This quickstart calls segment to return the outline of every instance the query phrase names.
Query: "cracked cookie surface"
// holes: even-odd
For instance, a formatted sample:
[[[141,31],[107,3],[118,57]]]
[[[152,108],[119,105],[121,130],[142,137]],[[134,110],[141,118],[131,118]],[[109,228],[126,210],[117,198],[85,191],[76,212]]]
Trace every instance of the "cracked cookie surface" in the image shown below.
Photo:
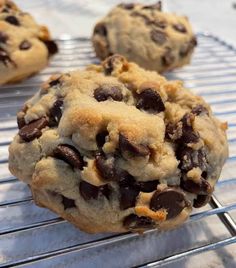
[[[23,12],[11,1],[7,0],[0,0],[0,85],[8,83],[20,81],[21,80],[36,73],[45,67],[48,63],[49,57],[57,52],[57,45],[50,39],[50,35],[48,30],[45,26],[41,26],[37,24],[29,13]]]
[[[197,43],[196,38],[193,33],[191,26],[186,16],[178,16],[174,14],[165,13],[161,11],[161,2],[153,5],[129,4],[121,4],[114,8],[100,21],[96,24],[92,38],[93,43],[97,56],[102,60],[113,54],[118,53],[124,56],[129,60],[134,62],[147,69],[163,72],[189,63],[194,49]]]
[[[83,230],[91,233],[104,232],[142,231],[151,228],[168,229],[183,223],[188,217],[193,207],[200,207],[208,202],[228,154],[227,142],[225,132],[227,125],[219,121],[213,116],[210,108],[201,97],[195,96],[178,81],[169,81],[155,72],[145,70],[118,55],[112,55],[100,65],[92,65],[83,70],[54,76],[44,83],[40,91],[27,102],[17,116],[19,131],[9,148],[9,170],[18,178],[30,185],[35,202],[54,211]]]

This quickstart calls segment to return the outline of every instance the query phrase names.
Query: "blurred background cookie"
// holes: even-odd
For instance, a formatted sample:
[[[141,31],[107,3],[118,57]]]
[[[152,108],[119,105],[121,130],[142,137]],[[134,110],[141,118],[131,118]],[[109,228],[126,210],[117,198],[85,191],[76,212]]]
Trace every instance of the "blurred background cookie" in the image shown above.
[[[37,24],[29,13],[22,12],[12,1],[2,0],[0,2],[0,85],[6,83],[19,81],[43,69],[48,63],[49,57],[58,51],[57,46],[55,42],[50,39],[50,34],[46,26],[42,26]]]
[[[187,17],[174,14],[166,13],[162,12],[161,7],[161,2],[152,5],[136,4],[120,4],[113,9],[100,21],[95,26],[92,39],[96,54],[101,60],[115,53],[118,53],[137,63],[144,68],[161,72],[173,69],[189,63],[195,46],[197,42]]]

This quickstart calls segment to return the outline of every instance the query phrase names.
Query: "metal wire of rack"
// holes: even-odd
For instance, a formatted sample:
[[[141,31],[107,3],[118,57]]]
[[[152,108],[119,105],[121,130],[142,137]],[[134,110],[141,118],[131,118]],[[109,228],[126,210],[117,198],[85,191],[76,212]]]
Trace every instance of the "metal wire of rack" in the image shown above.
[[[85,38],[58,40],[60,52],[52,61],[49,67],[36,76],[20,84],[3,86],[0,92],[0,240],[0,267],[122,267],[129,267],[133,266],[146,267],[157,267],[166,265],[197,254],[212,250],[221,249],[236,242],[236,226],[235,222],[236,200],[234,193],[236,189],[236,105],[236,49],[210,34],[198,34],[199,45],[191,65],[167,74],[167,78],[184,80],[186,87],[201,95],[212,105],[213,111],[221,120],[229,121],[228,139],[230,147],[230,155],[209,206],[200,211],[193,213],[188,222],[177,230],[165,232],[159,232],[155,230],[148,231],[142,236],[133,233],[88,235],[76,229],[64,220],[47,210],[36,207],[33,203],[29,190],[26,185],[11,176],[7,168],[8,156],[7,148],[12,138],[17,131],[15,115],[26,99],[36,92],[41,82],[54,73],[63,72],[97,62],[89,40]],[[217,231],[209,243],[209,237],[200,241],[195,238],[187,242],[180,237],[174,246],[168,245],[168,250],[158,247],[158,243],[165,244],[167,240],[172,241],[177,234],[183,232],[190,236],[199,232],[208,226],[214,226],[212,218],[217,222],[217,228],[223,228],[224,232]],[[126,250],[145,248],[149,249],[133,256]],[[117,255],[126,257],[121,263]],[[106,258],[104,263],[99,266],[99,260]],[[211,227],[206,234],[212,231]],[[223,198],[227,196],[227,201]]]

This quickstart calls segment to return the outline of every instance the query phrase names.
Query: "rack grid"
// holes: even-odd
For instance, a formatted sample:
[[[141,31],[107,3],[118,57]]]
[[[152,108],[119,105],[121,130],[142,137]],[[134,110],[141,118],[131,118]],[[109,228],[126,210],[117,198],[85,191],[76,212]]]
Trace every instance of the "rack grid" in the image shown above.
[[[211,104],[214,114],[222,120],[229,121],[228,139],[230,148],[230,154],[209,206],[193,212],[188,222],[179,228],[168,232],[148,231],[142,236],[133,233],[88,235],[80,231],[48,210],[36,207],[33,202],[30,192],[26,185],[10,175],[7,166],[8,153],[7,149],[10,142],[17,130],[15,115],[25,101],[37,91],[40,84],[52,74],[71,70],[75,68],[81,68],[90,63],[98,63],[89,40],[84,38],[57,40],[60,50],[59,54],[55,56],[48,67],[38,75],[27,80],[20,84],[3,86],[0,91],[0,267],[131,267],[156,267],[168,265],[191,256],[212,250],[223,249],[228,245],[236,244],[236,199],[235,195],[236,185],[235,173],[236,169],[236,49],[218,38],[209,34],[199,33],[198,38],[199,44],[191,64],[179,70],[166,74],[169,79],[180,79],[185,81],[185,86],[205,98],[207,102]],[[189,238],[187,242],[181,236],[185,232]],[[198,239],[197,234],[204,234],[204,239]],[[128,250],[137,250],[133,254],[127,253]],[[175,241],[174,245],[166,244],[173,240]],[[160,245],[168,245],[161,248]]]

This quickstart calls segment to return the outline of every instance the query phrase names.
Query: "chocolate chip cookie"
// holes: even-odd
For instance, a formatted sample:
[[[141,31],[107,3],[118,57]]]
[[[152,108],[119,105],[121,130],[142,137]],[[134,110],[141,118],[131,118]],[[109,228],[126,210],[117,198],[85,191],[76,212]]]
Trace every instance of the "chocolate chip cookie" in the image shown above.
[[[118,53],[126,57],[130,60],[135,62],[144,68],[161,72],[173,69],[189,63],[194,49],[197,43],[196,37],[194,35],[190,24],[187,17],[183,16],[178,16],[174,14],[165,13],[161,11],[161,1],[153,5],[129,4],[121,4],[111,10],[107,16],[97,23],[94,29],[92,40],[96,53],[99,58],[104,59],[108,56]]]
[[[36,23],[30,14],[21,11],[12,1],[6,0],[1,0],[0,3],[0,85],[7,83],[16,82],[21,80],[43,69],[47,64],[50,56],[58,51],[56,43],[51,40],[49,32],[45,26],[41,26]]]
[[[35,202],[41,206],[47,207],[83,230],[91,233],[104,232],[142,231],[150,228],[167,229],[183,223],[188,217],[193,207],[201,207],[208,202],[228,154],[227,142],[225,132],[227,125],[219,121],[213,116],[210,108],[201,97],[195,96],[178,81],[170,82],[155,72],[145,70],[133,63],[128,62],[123,56],[113,55],[105,60],[101,65],[91,65],[85,70],[72,72],[54,76],[44,84],[37,94],[27,101],[17,116],[19,131],[9,148],[9,167],[11,172],[21,180],[30,185]]]

